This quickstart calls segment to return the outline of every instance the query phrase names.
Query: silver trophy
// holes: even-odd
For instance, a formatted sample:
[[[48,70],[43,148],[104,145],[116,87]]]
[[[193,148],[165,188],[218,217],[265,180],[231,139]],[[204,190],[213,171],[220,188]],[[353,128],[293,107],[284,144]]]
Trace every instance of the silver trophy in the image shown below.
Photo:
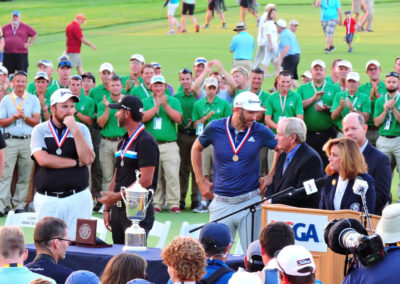
[[[136,182],[131,186],[127,188],[125,187],[121,187],[121,194],[122,198],[125,203],[126,207],[126,212],[128,219],[132,221],[132,225],[125,230],[125,244],[122,251],[143,251],[147,249],[147,243],[145,230],[138,225],[140,221],[144,220],[146,213],[148,207],[151,202],[148,198],[149,191],[151,191],[153,196],[154,191],[142,187],[139,182],[140,171],[136,170]],[[124,198],[123,191],[125,191],[125,196]]]

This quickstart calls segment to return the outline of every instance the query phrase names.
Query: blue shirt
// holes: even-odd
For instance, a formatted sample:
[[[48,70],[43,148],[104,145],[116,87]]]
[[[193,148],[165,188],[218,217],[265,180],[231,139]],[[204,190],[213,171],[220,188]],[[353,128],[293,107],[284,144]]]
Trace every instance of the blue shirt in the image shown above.
[[[211,121],[205,128],[203,134],[199,137],[199,141],[202,146],[207,148],[211,143],[214,147],[214,177],[213,192],[219,195],[231,197],[241,195],[256,190],[259,186],[260,157],[259,153],[261,148],[266,147],[273,150],[276,146],[277,142],[274,135],[265,125],[255,122],[253,124],[248,138],[238,153],[238,161],[233,161],[233,157],[234,153],[230,144],[226,129],[226,122],[228,118],[227,118]],[[238,132],[229,124],[229,130],[236,148],[243,139],[247,131]],[[230,121],[232,116],[229,119]]]
[[[279,51],[282,52],[282,51],[286,46],[290,46],[290,48],[286,56],[290,55],[299,54],[301,53],[301,50],[299,45],[295,34],[291,31],[287,29],[283,29],[281,33],[280,34]]]
[[[338,17],[338,13],[337,9],[342,7],[341,6],[340,0],[322,0],[321,3],[321,21],[326,21],[339,18]]]
[[[46,276],[55,280],[59,284],[64,284],[69,275],[74,271],[69,268],[55,263],[53,259],[50,255],[40,254],[36,256],[35,260],[25,265],[30,271]]]
[[[209,277],[217,270],[222,267],[226,267],[229,268],[229,266],[227,264],[220,260],[211,260],[207,259],[207,264],[208,264],[206,268],[206,273],[203,278],[203,279],[207,279]],[[219,278],[214,284],[225,284],[229,282],[229,280],[235,272],[236,271],[230,271]]]
[[[247,31],[243,31],[234,36],[231,42],[230,49],[234,54],[234,59],[237,60],[252,60],[253,58],[253,53],[255,45],[254,40],[254,39]]]
[[[286,166],[286,168],[283,169],[286,170],[287,166],[289,165],[292,159],[297,151],[301,145],[302,144],[299,144],[287,154],[285,161],[286,161],[288,162],[285,162]]]
[[[42,279],[50,281],[52,284],[56,284],[56,283],[53,279],[43,276],[43,275],[31,272],[28,268],[24,267],[3,267],[1,268],[0,269],[0,283],[4,283],[27,284],[36,279]]]

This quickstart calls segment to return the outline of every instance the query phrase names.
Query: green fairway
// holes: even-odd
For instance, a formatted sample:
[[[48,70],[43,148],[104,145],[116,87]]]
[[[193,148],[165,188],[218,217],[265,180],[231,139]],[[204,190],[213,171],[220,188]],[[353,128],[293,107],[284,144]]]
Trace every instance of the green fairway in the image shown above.
[[[50,59],[55,63],[65,50],[65,28],[73,19],[76,13],[85,13],[88,23],[82,26],[85,37],[99,47],[96,52],[85,46],[81,47],[85,71],[94,73],[99,83],[98,69],[101,63],[106,62],[112,63],[117,74],[126,76],[129,72],[129,58],[134,53],[140,53],[144,55],[146,62],[157,61],[163,65],[163,73],[170,84],[176,88],[178,87],[178,71],[184,67],[192,68],[194,59],[200,55],[208,59],[219,58],[229,71],[233,56],[229,51],[230,41],[235,34],[232,30],[236,23],[240,21],[240,11],[235,0],[227,0],[228,11],[225,13],[228,29],[221,29],[219,17],[212,19],[210,29],[195,33],[191,22],[187,21],[187,34],[166,35],[168,28],[165,9],[161,8],[164,1],[154,0],[78,1],[23,0],[12,2],[0,2],[0,22],[4,24],[10,21],[11,11],[17,9],[21,11],[22,21],[32,25],[40,33],[36,42],[30,49],[29,54],[30,65],[28,78],[32,80],[36,69],[35,64],[41,59]],[[277,4],[278,17],[286,20],[297,19],[300,25],[296,34],[302,50],[299,68],[300,73],[310,68],[311,61],[318,58],[323,60],[329,65],[334,58],[342,58],[351,61],[355,70],[359,72],[363,81],[367,79],[365,72],[365,63],[370,59],[376,59],[380,61],[384,73],[393,70],[394,58],[400,55],[400,26],[398,22],[400,7],[399,1],[375,1],[375,17],[373,27],[374,33],[359,33],[360,41],[354,42],[354,53],[350,54],[346,52],[347,46],[343,40],[345,29],[342,25],[337,27],[334,40],[337,50],[329,55],[324,53],[324,39],[320,24],[320,10],[313,7],[310,0],[280,0],[272,2]],[[190,210],[186,210],[180,215],[163,212],[155,216],[158,221],[170,220],[172,224],[167,242],[178,234],[183,220],[192,223],[203,223],[208,221],[208,214],[192,214]],[[204,24],[206,4],[207,0],[197,0],[195,15],[200,25]],[[257,35],[256,19],[247,13],[248,30],[255,38]],[[396,172],[392,188],[393,198],[397,200],[397,185],[399,180]],[[272,87],[273,78],[266,78],[263,86],[266,91]],[[25,229],[28,244],[33,241],[33,230]],[[351,0],[342,1],[343,11],[350,8]],[[260,12],[268,1],[257,1],[261,4],[259,8]],[[154,245],[157,240],[150,239],[149,244]],[[4,224],[5,218],[0,218],[0,225]],[[111,233],[106,241],[111,242]],[[189,198],[186,203],[191,205]]]

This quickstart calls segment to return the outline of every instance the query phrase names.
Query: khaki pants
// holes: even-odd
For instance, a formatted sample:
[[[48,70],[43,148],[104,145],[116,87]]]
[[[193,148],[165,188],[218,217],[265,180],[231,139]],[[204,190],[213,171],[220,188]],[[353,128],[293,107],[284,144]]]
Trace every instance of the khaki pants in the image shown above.
[[[170,143],[159,144],[160,157],[159,164],[158,180],[157,189],[155,193],[153,201],[154,207],[161,210],[163,203],[163,192],[162,181],[164,177],[166,185],[166,203],[168,208],[179,207],[180,195],[179,171],[180,165],[180,161],[179,150],[178,146],[176,142],[168,142]]]
[[[197,137],[193,135],[189,135],[180,133],[178,133],[178,140],[179,152],[181,160],[179,173],[180,187],[180,201],[185,201],[188,190],[190,173],[192,177],[191,182],[191,202],[193,203],[198,201],[198,188],[196,183],[195,178],[194,172],[191,163],[191,149],[193,144]]]
[[[246,69],[250,77],[250,73],[253,67],[253,62],[250,60],[234,60],[232,66],[232,68],[238,67],[240,66]]]
[[[18,161],[18,179],[14,196],[12,198],[12,202],[14,206],[14,209],[24,209],[26,204],[25,201],[27,197],[33,160],[31,159],[30,146],[30,139],[15,139],[11,138],[6,140],[7,146],[4,150],[5,152],[5,158],[3,174],[0,180],[0,212],[4,212],[5,206],[9,204],[10,192],[10,186],[13,173],[16,164]]]
[[[118,141],[110,141],[103,138],[100,143],[100,158],[99,156],[102,171],[103,175],[102,183],[102,187],[103,191],[108,191],[111,182],[115,171],[115,152],[117,151],[118,145]]]
[[[202,151],[202,165],[203,175],[206,176],[213,176],[214,155],[214,149],[213,145],[210,145]]]

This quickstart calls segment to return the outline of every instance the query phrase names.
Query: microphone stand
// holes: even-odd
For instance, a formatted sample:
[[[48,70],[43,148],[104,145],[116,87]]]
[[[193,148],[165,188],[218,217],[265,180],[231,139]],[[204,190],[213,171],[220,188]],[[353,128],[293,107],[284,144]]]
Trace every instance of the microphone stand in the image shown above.
[[[366,222],[368,222],[369,229],[370,231],[370,235],[374,234],[373,233],[371,224],[370,219],[370,217],[367,205],[366,198],[365,189],[362,187],[359,188],[361,199],[363,204],[363,208],[366,220],[365,218],[364,221],[364,227],[366,227]],[[362,213],[361,214],[362,216]]]
[[[250,210],[251,216],[251,242],[255,241],[254,240],[254,226],[255,218],[256,206],[264,202],[273,198],[280,197],[286,194],[290,194],[291,192],[294,188],[290,187],[288,188],[272,195],[267,198],[262,198],[262,200],[256,202],[242,208],[226,215],[215,220],[208,222],[211,223],[217,223],[217,222],[227,218],[238,213],[246,210]],[[207,223],[205,224],[197,227],[190,230],[189,229],[189,233],[195,232],[196,231],[204,227]]]

